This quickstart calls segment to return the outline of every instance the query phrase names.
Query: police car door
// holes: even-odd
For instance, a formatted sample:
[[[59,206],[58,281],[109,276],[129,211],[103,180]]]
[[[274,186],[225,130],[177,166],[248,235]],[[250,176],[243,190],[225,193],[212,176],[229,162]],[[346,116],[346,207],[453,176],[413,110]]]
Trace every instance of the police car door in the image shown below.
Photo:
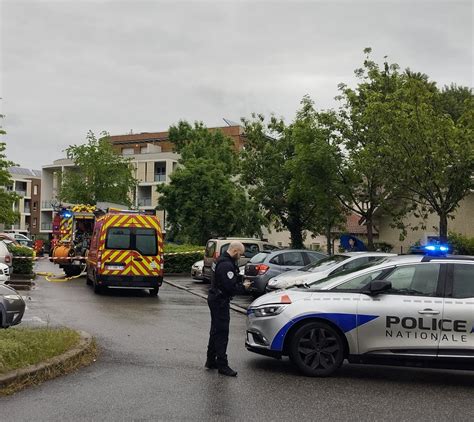
[[[443,331],[440,339],[439,356],[452,358],[456,357],[460,358],[465,356],[474,359],[474,264],[461,262],[457,262],[448,264],[448,272],[443,318]]]
[[[444,276],[441,263],[420,262],[397,266],[382,278],[392,283],[392,290],[373,296],[361,294],[358,309],[358,315],[370,315],[375,318],[369,322],[358,327],[358,338],[359,354],[407,355],[428,356],[436,357],[441,332],[439,322],[442,317],[444,286],[441,286]]]

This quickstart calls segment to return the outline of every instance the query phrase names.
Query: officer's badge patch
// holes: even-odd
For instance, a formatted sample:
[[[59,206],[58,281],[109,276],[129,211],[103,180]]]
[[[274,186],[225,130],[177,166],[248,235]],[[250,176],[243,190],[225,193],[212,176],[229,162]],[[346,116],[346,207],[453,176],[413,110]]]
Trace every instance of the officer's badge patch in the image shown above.
[[[234,277],[234,273],[229,271],[227,274],[228,278],[231,279]]]

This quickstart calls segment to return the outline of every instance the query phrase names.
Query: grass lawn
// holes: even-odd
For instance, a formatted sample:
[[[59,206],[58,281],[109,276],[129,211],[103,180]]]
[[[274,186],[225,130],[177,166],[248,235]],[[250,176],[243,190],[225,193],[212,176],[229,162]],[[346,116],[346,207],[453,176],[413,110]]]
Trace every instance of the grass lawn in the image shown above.
[[[22,368],[45,360],[63,353],[78,344],[80,337],[76,331],[65,328],[18,328],[4,330],[0,330],[0,374],[6,373],[12,370]]]

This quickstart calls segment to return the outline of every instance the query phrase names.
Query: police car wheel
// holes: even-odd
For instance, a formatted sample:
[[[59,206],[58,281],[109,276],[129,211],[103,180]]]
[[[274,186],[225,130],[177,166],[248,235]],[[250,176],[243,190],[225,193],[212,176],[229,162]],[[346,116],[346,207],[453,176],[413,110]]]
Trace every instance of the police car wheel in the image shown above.
[[[329,376],[341,366],[344,358],[344,345],[340,334],[330,326],[321,322],[312,322],[304,325],[297,330],[291,339],[289,353],[291,361],[307,376],[322,377]]]

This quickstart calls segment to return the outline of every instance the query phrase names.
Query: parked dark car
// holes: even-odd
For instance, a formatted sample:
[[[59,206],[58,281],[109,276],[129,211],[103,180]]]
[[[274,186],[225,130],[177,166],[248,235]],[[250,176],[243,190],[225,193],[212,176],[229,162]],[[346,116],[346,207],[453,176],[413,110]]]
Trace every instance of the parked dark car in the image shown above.
[[[265,293],[267,284],[270,279],[284,272],[294,270],[328,257],[324,253],[307,250],[287,249],[288,250],[266,251],[260,252],[250,259],[249,263],[245,267],[244,279],[251,280],[251,286],[249,290],[253,296],[257,296]]]
[[[20,323],[24,313],[25,309],[25,303],[22,297],[18,293],[18,292],[11,287],[6,285],[0,285],[0,328],[7,328],[10,326],[16,325]]]

